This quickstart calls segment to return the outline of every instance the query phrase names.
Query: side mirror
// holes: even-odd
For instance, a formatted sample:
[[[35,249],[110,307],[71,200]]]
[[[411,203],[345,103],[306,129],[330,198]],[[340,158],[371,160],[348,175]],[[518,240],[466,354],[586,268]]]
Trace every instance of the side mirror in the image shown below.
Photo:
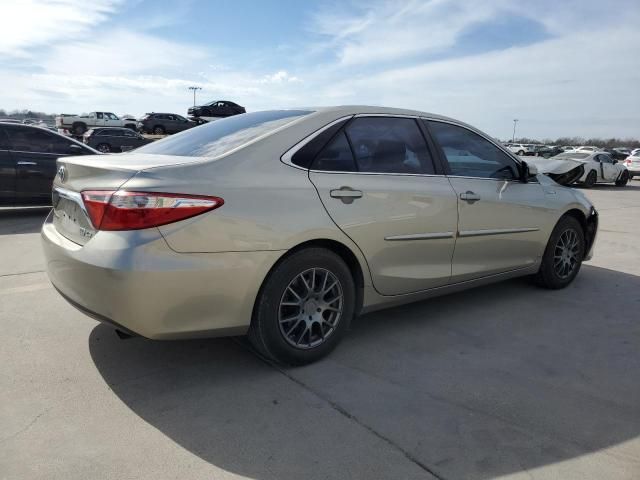
[[[521,172],[520,181],[526,183],[529,181],[530,177],[535,176],[539,173],[537,167],[524,161],[521,161],[520,174]]]

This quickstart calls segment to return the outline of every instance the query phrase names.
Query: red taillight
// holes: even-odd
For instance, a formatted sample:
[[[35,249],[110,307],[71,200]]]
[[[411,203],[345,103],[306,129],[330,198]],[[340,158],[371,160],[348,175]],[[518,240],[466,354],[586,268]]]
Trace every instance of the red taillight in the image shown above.
[[[99,230],[131,230],[148,228],[167,224],[186,219],[217,208],[225,204],[222,198],[210,196],[200,196],[168,193],[146,192],[112,191],[83,191],[82,197],[88,214],[94,227]]]

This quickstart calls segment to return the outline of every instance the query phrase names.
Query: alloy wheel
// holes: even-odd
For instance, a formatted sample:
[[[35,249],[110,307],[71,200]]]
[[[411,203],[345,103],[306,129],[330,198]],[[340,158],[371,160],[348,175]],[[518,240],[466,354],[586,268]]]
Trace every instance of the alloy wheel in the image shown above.
[[[574,229],[567,229],[559,237],[554,250],[554,270],[557,276],[562,279],[568,278],[575,270],[579,263],[578,254],[579,256],[580,244],[578,234]]]
[[[297,348],[304,349],[314,348],[323,343],[335,330],[342,316],[344,301],[344,295],[341,283],[333,273],[323,268],[311,268],[299,274],[290,282],[282,295],[278,309],[278,318],[280,331],[287,343]]]

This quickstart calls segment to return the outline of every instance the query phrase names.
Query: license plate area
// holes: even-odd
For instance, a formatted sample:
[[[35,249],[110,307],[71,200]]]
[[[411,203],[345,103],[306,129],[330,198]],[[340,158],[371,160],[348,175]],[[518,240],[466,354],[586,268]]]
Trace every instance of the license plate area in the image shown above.
[[[95,235],[96,231],[90,221],[84,207],[80,193],[67,190],[56,187],[52,192],[53,216],[53,222],[58,232],[73,242],[83,245],[87,242]]]

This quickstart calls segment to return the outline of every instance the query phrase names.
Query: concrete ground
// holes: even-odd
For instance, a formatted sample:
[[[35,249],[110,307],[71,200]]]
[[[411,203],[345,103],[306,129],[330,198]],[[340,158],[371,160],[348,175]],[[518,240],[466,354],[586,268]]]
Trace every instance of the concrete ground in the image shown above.
[[[303,368],[277,369],[261,361],[239,339],[169,342],[155,342],[139,339],[120,341],[109,327],[96,323],[68,305],[47,283],[37,231],[46,212],[0,212],[0,479],[191,479],[248,478],[264,480],[333,479],[492,479],[640,479],[640,180],[623,189],[603,185],[586,192],[601,212],[601,224],[595,255],[567,290],[543,291],[520,279],[368,315],[357,320],[342,345],[325,361]]]

